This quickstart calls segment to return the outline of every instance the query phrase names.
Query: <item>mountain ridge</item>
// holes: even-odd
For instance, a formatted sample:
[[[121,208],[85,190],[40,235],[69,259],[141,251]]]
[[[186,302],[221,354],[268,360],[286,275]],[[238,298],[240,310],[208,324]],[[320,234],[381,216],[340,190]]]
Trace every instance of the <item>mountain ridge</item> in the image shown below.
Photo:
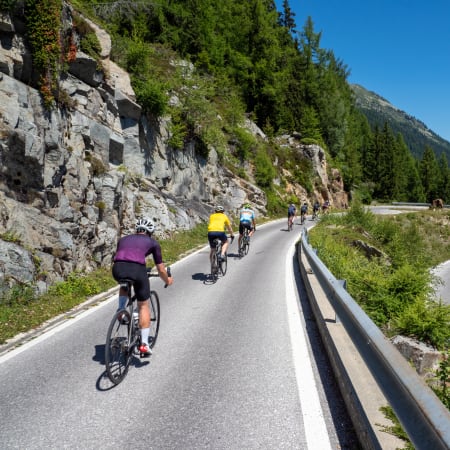
[[[446,140],[433,131],[422,121],[402,110],[391,103],[380,95],[374,92],[369,90],[358,84],[350,84],[355,97],[355,104],[358,110],[362,112],[366,117],[372,129],[376,126],[383,127],[385,122],[387,122],[395,134],[401,133],[406,144],[415,158],[421,159],[426,146],[431,147],[438,159],[443,152],[446,156],[448,161],[450,161],[450,142]]]

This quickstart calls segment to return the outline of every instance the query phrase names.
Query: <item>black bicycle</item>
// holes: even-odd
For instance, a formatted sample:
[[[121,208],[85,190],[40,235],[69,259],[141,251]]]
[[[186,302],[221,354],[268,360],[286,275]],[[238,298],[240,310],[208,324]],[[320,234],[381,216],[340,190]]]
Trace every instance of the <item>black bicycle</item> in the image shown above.
[[[141,336],[139,326],[139,318],[137,310],[137,300],[133,290],[133,280],[127,279],[119,280],[120,288],[126,289],[128,296],[128,300],[125,309],[118,310],[114,315],[108,329],[105,348],[105,361],[106,371],[109,378],[115,385],[119,384],[126,376],[133,357],[142,356],[138,350],[141,343]],[[151,290],[149,303],[151,320],[150,321],[149,346],[153,348],[156,342],[158,336],[160,321],[160,306],[158,294],[153,290]],[[158,277],[159,275],[151,272],[147,268],[147,273],[149,277]],[[170,268],[166,269],[170,277]]]
[[[239,257],[242,257],[248,254],[249,249],[250,245],[250,238],[249,233],[250,233],[248,228],[244,228],[243,235],[242,235],[238,251],[239,255]]]
[[[216,282],[219,276],[220,275],[225,276],[227,269],[227,257],[226,255],[222,258],[221,254],[222,250],[222,244],[221,239],[217,238],[213,240],[213,245],[214,251],[211,256],[211,278]],[[231,243],[234,241],[234,235],[231,239]]]
[[[301,225],[303,225],[306,219],[306,213],[301,213],[301,216],[300,221]]]
[[[314,209],[313,212],[311,221],[312,220],[317,220],[319,217],[319,211],[318,209]]]

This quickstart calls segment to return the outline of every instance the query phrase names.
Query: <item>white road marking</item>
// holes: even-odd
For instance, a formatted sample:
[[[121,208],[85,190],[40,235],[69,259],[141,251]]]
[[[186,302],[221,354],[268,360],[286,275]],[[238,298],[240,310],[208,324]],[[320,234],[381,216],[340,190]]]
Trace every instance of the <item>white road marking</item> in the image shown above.
[[[314,376],[311,365],[310,357],[300,315],[300,306],[297,301],[293,272],[292,262],[295,250],[295,246],[287,255],[286,260],[285,272],[286,276],[286,300],[291,341],[297,384],[303,419],[306,439],[308,449],[321,450],[332,449],[329,439],[325,421],[319,398]]]
[[[49,338],[87,316],[95,312],[99,309],[110,303],[111,300],[117,298],[117,296],[113,295],[110,299],[99,303],[99,304],[90,307],[84,311],[73,316],[73,317],[65,319],[61,322],[45,330],[35,338],[32,338],[19,346],[8,351],[4,355],[0,356],[0,364],[27,350],[37,344]],[[106,331],[105,333],[105,340],[106,338]]]

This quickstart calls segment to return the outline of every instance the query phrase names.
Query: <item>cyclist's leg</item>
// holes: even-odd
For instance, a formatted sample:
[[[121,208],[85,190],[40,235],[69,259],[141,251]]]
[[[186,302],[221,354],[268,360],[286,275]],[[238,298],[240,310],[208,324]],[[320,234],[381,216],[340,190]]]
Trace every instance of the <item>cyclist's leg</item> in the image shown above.
[[[215,265],[216,261],[215,262],[216,244],[215,246],[216,233],[209,232],[208,235],[208,240],[210,247],[210,253],[209,257],[211,270],[211,274],[215,273],[214,272]]]
[[[146,301],[138,301],[139,321],[139,326],[141,330],[147,328],[149,328],[150,324],[151,317],[149,305],[149,300],[144,300]]]
[[[223,256],[224,258],[227,253],[227,251],[229,244],[228,239],[225,233],[223,233],[223,235],[221,238],[222,245],[221,254],[222,258]]]
[[[244,223],[240,222],[239,227],[239,234],[238,243],[238,247],[239,253],[241,250],[241,245],[243,236],[244,228],[243,224]]]
[[[150,323],[150,310],[149,306],[150,290],[150,286],[146,268],[143,264],[137,271],[136,280],[134,286],[137,299],[139,318],[139,325],[141,341],[141,356],[147,356],[151,353],[146,349],[142,349],[142,346],[147,346],[148,342]]]

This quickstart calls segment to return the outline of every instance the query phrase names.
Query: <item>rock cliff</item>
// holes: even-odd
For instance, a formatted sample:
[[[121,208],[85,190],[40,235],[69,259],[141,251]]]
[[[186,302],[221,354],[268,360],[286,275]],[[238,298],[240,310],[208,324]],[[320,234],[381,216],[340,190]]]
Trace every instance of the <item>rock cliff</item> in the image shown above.
[[[73,270],[90,271],[101,265],[109,265],[118,237],[132,228],[137,216],[144,214],[154,219],[160,236],[175,230],[189,229],[208,218],[213,204],[222,203],[232,215],[248,200],[260,214],[266,214],[266,197],[262,190],[223,167],[214,148],[209,148],[207,160],[196,152],[195,142],[188,142],[181,151],[167,145],[170,117],[154,118],[144,114],[136,101],[128,74],[110,60],[111,41],[107,33],[86,19],[96,34],[102,46],[100,63],[77,48],[66,72],[59,78],[59,88],[65,101],[52,109],[45,108],[40,94],[33,82],[33,65],[21,16],[1,14],[0,22],[0,283],[26,282],[34,284],[44,291],[50,283],[63,279]],[[339,173],[327,171],[325,153],[318,146],[301,146],[295,136],[280,137],[280,145],[290,145],[310,158],[321,186],[313,195],[320,199],[328,198],[344,203],[346,199]],[[306,200],[308,193],[299,185],[291,182],[284,191],[297,195],[301,201]],[[71,24],[72,10],[67,4],[64,25],[77,43],[76,31]],[[266,139],[263,132],[247,120],[248,129],[259,139]]]

